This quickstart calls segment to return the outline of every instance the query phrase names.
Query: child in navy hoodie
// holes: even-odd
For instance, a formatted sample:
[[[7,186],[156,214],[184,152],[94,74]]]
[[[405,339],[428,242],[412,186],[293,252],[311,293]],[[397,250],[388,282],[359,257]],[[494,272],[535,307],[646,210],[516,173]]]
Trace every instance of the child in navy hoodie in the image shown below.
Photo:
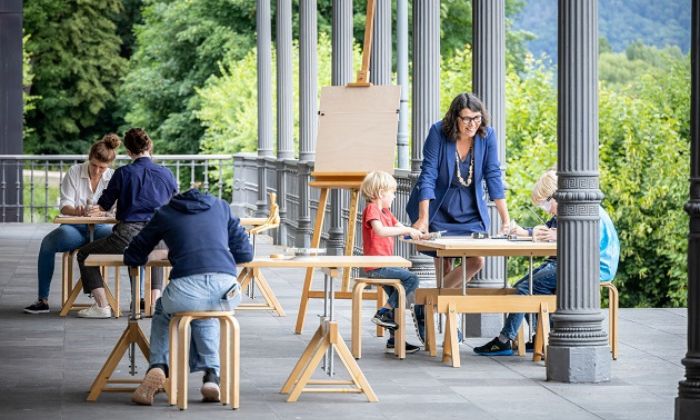
[[[239,285],[236,278],[236,264],[251,261],[254,255],[247,234],[240,225],[239,220],[232,216],[228,203],[196,189],[192,189],[184,193],[174,196],[169,203],[158,210],[150,221],[130,243],[124,254],[125,265],[138,266],[145,264],[149,254],[162,239],[169,249],[168,258],[172,264],[171,280],[156,305],[152,321],[150,343],[150,366],[142,384],[133,392],[132,401],[139,404],[152,405],[155,394],[163,387],[168,371],[168,326],[173,313],[187,311],[231,311],[240,303]],[[201,391],[205,401],[219,401],[219,325],[216,319],[204,319],[192,321],[190,371],[205,371]]]

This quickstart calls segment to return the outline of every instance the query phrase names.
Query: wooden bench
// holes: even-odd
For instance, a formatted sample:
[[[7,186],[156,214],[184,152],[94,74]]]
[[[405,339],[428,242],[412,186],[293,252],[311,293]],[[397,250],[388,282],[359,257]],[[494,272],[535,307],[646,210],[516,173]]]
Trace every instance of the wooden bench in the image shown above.
[[[463,295],[461,289],[418,288],[416,292],[416,304],[425,304],[425,312],[426,350],[434,357],[437,353],[437,345],[434,318],[435,312],[445,314],[447,319],[444,340],[442,361],[446,363],[450,362],[453,367],[461,366],[457,333],[457,314],[470,313],[506,313],[517,312],[538,314],[536,341],[534,345],[533,361],[539,361],[546,357],[546,348],[548,343],[549,329],[549,313],[556,310],[556,295],[515,295],[515,289],[510,288],[494,289],[469,289],[468,295]]]

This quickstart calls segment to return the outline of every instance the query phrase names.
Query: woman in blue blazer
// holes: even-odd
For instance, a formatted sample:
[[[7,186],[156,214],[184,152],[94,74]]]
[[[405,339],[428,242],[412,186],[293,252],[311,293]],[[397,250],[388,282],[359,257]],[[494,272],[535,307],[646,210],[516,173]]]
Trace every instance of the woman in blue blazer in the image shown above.
[[[495,134],[493,128],[488,126],[488,114],[482,102],[471,93],[461,93],[453,100],[444,118],[431,127],[423,148],[423,160],[420,175],[409,199],[406,209],[414,228],[424,231],[446,231],[445,235],[458,236],[470,235],[475,232],[487,232],[490,223],[482,180],[486,183],[490,198],[494,201],[502,222],[501,232],[508,232],[510,221],[506,203]],[[449,261],[446,267],[443,287],[459,287],[461,283],[461,268],[449,272]],[[483,267],[484,259],[480,257],[467,258],[467,279],[469,280]]]

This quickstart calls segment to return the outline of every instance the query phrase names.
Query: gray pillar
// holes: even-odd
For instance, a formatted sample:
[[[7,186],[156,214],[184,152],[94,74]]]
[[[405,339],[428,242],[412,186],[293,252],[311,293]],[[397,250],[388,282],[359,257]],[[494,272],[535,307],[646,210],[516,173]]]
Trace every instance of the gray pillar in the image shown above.
[[[311,210],[310,201],[311,197],[309,184],[310,180],[310,175],[313,165],[313,161],[299,161],[297,166],[299,171],[298,175],[299,201],[299,216],[297,234],[295,239],[297,247],[309,247],[311,242],[312,229],[311,222]]]
[[[565,382],[599,382],[609,380],[611,359],[607,335],[602,326],[603,316],[600,310],[599,279],[599,206],[603,195],[599,189],[598,158],[598,98],[597,85],[598,45],[597,0],[559,0],[558,32],[558,189],[554,196],[558,202],[558,223],[557,312],[553,314],[554,328],[550,336],[546,379]]]
[[[498,150],[502,173],[505,174],[505,66],[505,0],[472,0],[472,29],[473,49],[472,62],[473,92],[483,101],[490,115],[490,124],[494,128],[498,141]],[[504,257],[486,257],[484,269],[470,282],[470,287],[486,288],[502,287],[506,278],[505,261]],[[492,337],[498,335],[502,327],[503,317],[499,314],[467,314],[467,327],[465,334],[469,337]],[[491,235],[497,234],[501,224],[500,218],[493,202],[489,201],[488,208],[492,226],[487,227]]]
[[[317,64],[317,0],[300,0],[300,73],[300,150],[299,157],[300,161],[313,161],[315,157],[315,146],[317,130],[317,93],[318,89]]]
[[[22,0],[5,0],[0,2],[0,64],[0,119],[0,154],[22,154],[23,95],[22,64]],[[21,168],[4,164],[0,169],[0,182],[5,183],[0,191],[0,202],[7,206],[3,213],[0,222],[22,222],[22,210],[13,206],[22,204],[22,195],[15,193],[15,185],[22,189],[22,178],[16,174],[21,173]]]
[[[413,98],[412,115],[412,140],[411,178],[414,185],[420,171],[420,167],[422,160],[422,149],[431,125],[440,119],[440,0],[413,0],[413,61],[412,78],[413,82],[412,91]],[[416,253],[414,249],[410,258],[413,264],[412,270],[416,271],[422,282],[434,282],[434,270],[433,259]]]
[[[690,199],[685,208],[690,217],[688,247],[688,300],[687,353],[682,362],[686,370],[685,379],[679,382],[679,391],[675,406],[675,420],[687,420],[696,419],[700,410],[700,261],[697,257],[700,253],[700,3],[696,1],[692,2],[691,35],[691,147]]]
[[[397,7],[397,81],[401,88],[401,96],[399,114],[399,122],[397,139],[398,159],[398,168],[403,169],[409,169],[408,128],[408,95],[409,91],[408,66],[408,0],[398,0]]]
[[[256,9],[257,51],[257,64],[258,112],[258,157],[263,158],[273,155],[272,120],[271,63],[271,21],[270,0],[256,0]],[[264,159],[260,159],[260,165],[258,169],[258,198],[256,214],[260,218],[266,216],[268,212],[267,197],[267,189],[268,185]]]
[[[277,69],[277,154],[278,160],[277,164],[278,202],[281,222],[277,232],[277,243],[281,245],[287,245],[287,213],[288,193],[287,184],[289,174],[284,163],[284,159],[294,159],[295,155],[294,146],[293,96],[292,63],[292,0],[277,0],[276,21]]]
[[[344,85],[352,80],[353,54],[352,50],[353,34],[353,0],[335,0],[332,5],[332,84],[336,86]],[[331,213],[329,236],[327,247],[330,255],[344,255],[344,233],[342,221],[342,210],[344,201],[343,197],[347,194],[340,190],[334,189],[330,193]]]
[[[375,3],[375,13],[373,29],[373,38],[370,62],[370,82],[375,85],[387,85],[391,84],[392,59],[392,21],[391,0],[377,0]]]
[[[278,131],[277,146],[277,155],[279,159],[293,159],[294,155],[293,128],[294,130],[293,113],[292,46],[292,0],[277,0],[276,22],[277,56],[277,127]]]

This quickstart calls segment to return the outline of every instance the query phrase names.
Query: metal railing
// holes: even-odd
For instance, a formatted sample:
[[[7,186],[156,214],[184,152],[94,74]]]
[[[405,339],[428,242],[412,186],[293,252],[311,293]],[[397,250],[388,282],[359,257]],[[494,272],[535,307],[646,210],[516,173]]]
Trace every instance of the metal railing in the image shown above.
[[[310,243],[313,228],[312,223],[318,210],[320,190],[308,187],[311,180],[310,174],[313,170],[313,162],[300,162],[295,159],[280,160],[276,158],[260,157],[251,153],[239,153],[234,156],[235,176],[232,207],[239,216],[260,216],[266,214],[267,204],[262,198],[266,197],[268,192],[276,192],[279,201],[281,224],[277,233],[276,244],[306,246]],[[405,226],[410,224],[405,218],[405,208],[411,189],[410,171],[395,169],[394,175],[398,183],[396,197],[392,206],[392,212]],[[321,246],[326,247],[330,244],[329,235],[331,228],[331,218],[333,209],[328,204],[321,236]],[[361,197],[358,212],[354,247],[357,254],[362,253],[361,230],[361,218],[365,200]],[[341,202],[341,224],[346,232],[349,218],[349,193],[343,190]],[[408,256],[411,251],[406,243],[396,241],[397,255]],[[342,253],[342,244],[338,250],[328,250]],[[265,184],[261,189],[260,180]]]
[[[58,213],[60,183],[68,169],[73,165],[86,161],[87,155],[0,155],[0,222],[49,222]],[[233,155],[155,155],[153,161],[170,169],[176,177],[179,189],[188,188],[198,183],[202,189],[230,202],[232,201],[232,189]],[[127,164],[132,160],[127,156],[118,156],[113,168]]]
[[[179,189],[187,188],[199,183],[201,188],[231,203],[234,214],[242,217],[267,215],[267,192],[277,193],[281,224],[275,235],[277,244],[307,246],[310,242],[320,194],[318,189],[309,187],[314,164],[293,159],[282,160],[272,157],[260,157],[253,153],[241,153],[234,155],[154,155],[154,161],[170,169],[178,181]],[[58,213],[60,181],[72,165],[85,161],[86,155],[0,155],[0,222],[50,222]],[[396,169],[394,175],[399,183],[392,211],[404,224],[408,224],[404,209],[411,189],[410,171]],[[344,232],[340,232],[340,240],[329,241],[333,210],[328,204],[321,237],[323,247],[330,247],[329,252],[343,253]],[[343,191],[341,195],[340,224],[345,232],[349,218],[349,192]],[[361,198],[358,212],[354,247],[356,253],[361,253],[361,214],[366,202]],[[408,256],[411,251],[407,244],[396,241],[397,255]],[[127,164],[131,161],[127,156],[118,156],[114,168]]]

